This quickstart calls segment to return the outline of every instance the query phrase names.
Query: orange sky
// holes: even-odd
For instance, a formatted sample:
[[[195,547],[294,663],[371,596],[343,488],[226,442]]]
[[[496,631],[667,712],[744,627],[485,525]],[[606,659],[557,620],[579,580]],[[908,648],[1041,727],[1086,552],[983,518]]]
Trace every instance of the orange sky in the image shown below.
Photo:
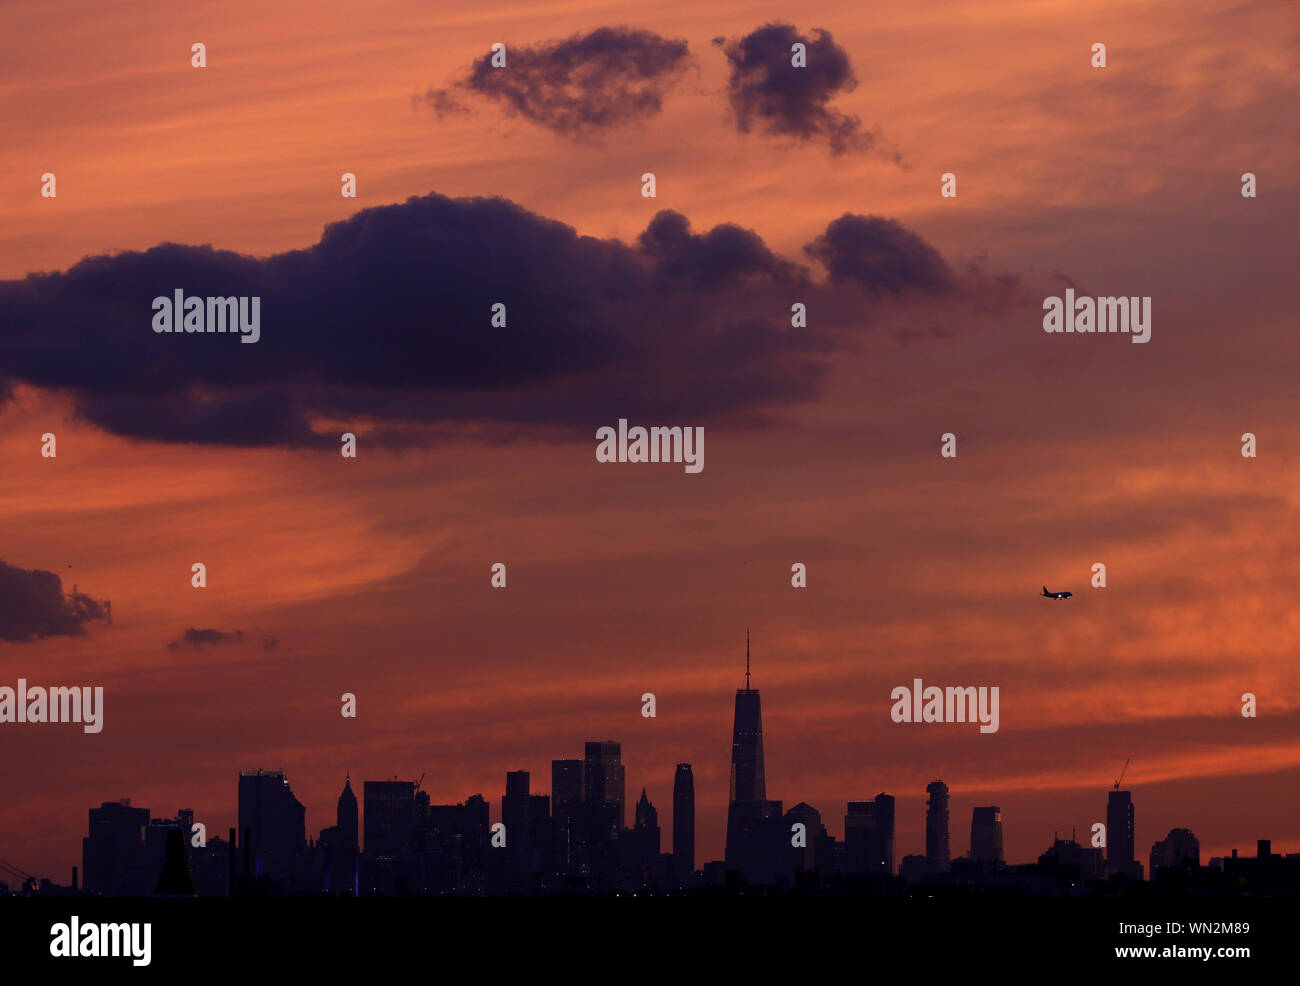
[[[307,809],[310,833],[330,824],[342,778],[420,777],[436,803],[482,792],[498,810],[506,769],[528,769],[546,793],[551,758],[580,756],[585,739],[621,739],[631,800],[646,785],[669,844],[673,764],[695,765],[700,862],[722,855],[732,691],[740,682],[746,625],[764,700],[768,796],[813,804],[839,838],[845,802],[887,791],[899,797],[896,857],[922,850],[924,784],[937,775],[952,787],[953,856],[966,852],[971,806],[1000,804],[1011,861],[1031,860],[1061,831],[1102,820],[1106,791],[1129,755],[1139,858],[1174,825],[1195,831],[1204,859],[1270,836],[1279,851],[1300,851],[1300,689],[1295,669],[1299,445],[1295,409],[1298,25],[1295,3],[1110,3],[740,4],[451,4],[149,3],[88,15],[82,3],[12,1],[0,13],[0,280],[66,268],[83,257],[174,241],[264,255],[314,244],[324,224],[417,194],[500,195],[589,235],[632,241],[661,207],[685,213],[697,231],[736,221],[790,258],[843,212],[892,216],[920,234],[952,263],[1019,277],[1018,301],[991,313],[960,304],[886,304],[860,350],[838,357],[820,399],[782,410],[774,424],[710,424],[704,472],[596,464],[591,429],[488,437],[466,429],[398,453],[365,445],[354,462],[330,453],[168,444],[114,437],[78,419],[68,395],[22,386],[0,413],[0,558],[112,600],[114,620],[84,638],[0,645],[0,682],[103,683],[105,731],[10,726],[0,732],[0,857],[62,882],[79,858],[87,808],[124,796],[162,816],[190,806],[214,834],[233,824],[237,769],[283,768]],[[571,142],[481,100],[442,121],[411,97],[447,83],[495,42],[528,44],[621,23],[688,40],[695,64],[657,117],[595,141]],[[825,26],[850,53],[859,87],[835,100],[903,155],[841,154],[728,126],[725,59],[709,42],[790,17],[801,31]],[[1063,290],[1056,271],[1090,293],[1153,296],[1152,343],[1044,335],[1036,300]],[[1001,730],[892,724],[888,692],[917,675],[931,683],[1000,685]],[[244,643],[171,653],[165,645],[189,626],[244,631]],[[1068,606],[1034,598],[1042,583],[1076,591]],[[958,433],[958,459],[940,460],[938,436]],[[209,589],[189,588],[191,562],[208,564]],[[1239,196],[1241,172],[1259,175],[1259,199]],[[341,172],[358,175],[358,200],[338,196]],[[489,588],[489,565],[509,565],[507,590]],[[358,719],[338,716],[341,692],[358,694]],[[958,199],[938,197],[943,171],[958,174]],[[189,67],[191,42],[207,43],[209,68]],[[1108,68],[1088,66],[1093,41],[1108,43]],[[791,563],[808,564],[808,589],[790,588]],[[58,459],[38,455],[43,432],[58,433]],[[1240,457],[1242,432],[1259,435],[1259,458]],[[1239,716],[1242,692],[1258,694],[1259,718]],[[58,174],[58,199],[38,195],[43,172]],[[1109,568],[1106,590],[1087,587],[1095,561]],[[640,718],[642,692],[657,693],[658,718]],[[645,170],[658,175],[658,199],[639,196]],[[894,332],[946,333],[903,343]]]

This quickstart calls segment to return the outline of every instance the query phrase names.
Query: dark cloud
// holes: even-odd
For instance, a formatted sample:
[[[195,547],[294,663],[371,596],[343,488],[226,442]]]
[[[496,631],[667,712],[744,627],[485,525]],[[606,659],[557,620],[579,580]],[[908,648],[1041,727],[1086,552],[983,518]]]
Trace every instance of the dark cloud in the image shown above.
[[[770,23],[737,40],[713,39],[723,49],[731,68],[727,91],[738,129],[745,134],[755,129],[771,135],[795,137],[802,141],[825,140],[834,154],[873,148],[875,135],[863,131],[861,121],[827,106],[837,94],[851,92],[857,85],[846,50],[836,44],[830,32],[815,28],[812,38],[799,34],[792,24]],[[806,46],[806,66],[797,68],[792,62],[792,46],[798,41]]]
[[[452,89],[430,89],[424,99],[440,116],[464,110],[454,91],[475,93],[498,102],[510,113],[518,114],[565,137],[583,137],[602,130],[654,117],[661,111],[663,97],[691,63],[686,41],[669,39],[649,31],[605,26],[589,33],[531,46],[507,44],[505,67],[493,67],[491,53],[484,55]]]
[[[75,586],[70,594],[64,594],[60,577],[49,571],[23,569],[0,561],[0,639],[12,642],[26,642],[56,636],[86,636],[86,624],[95,620],[111,621],[111,604],[109,600],[99,601],[78,592]]]
[[[226,643],[237,643],[243,640],[243,631],[224,632],[214,629],[197,629],[191,628],[185,630],[176,640],[169,642],[167,646],[168,650],[175,652],[184,648],[201,649],[206,645],[214,645]]]
[[[829,224],[825,233],[804,248],[806,253],[821,263],[835,282],[852,281],[871,291],[888,291],[896,295],[909,288],[943,292],[955,286],[954,276],[942,256],[919,236],[894,220],[873,216],[864,217],[847,213]]]
[[[774,254],[756,233],[733,224],[722,224],[702,235],[692,235],[687,217],[670,210],[663,210],[656,215],[638,240],[643,251],[657,266],[659,275],[665,280],[705,288],[736,285],[755,275],[795,284],[804,274],[798,267]]]
[[[871,318],[872,293],[946,290],[954,280],[942,258],[918,236],[889,220],[844,215],[806,250],[830,271],[829,284],[816,283],[805,268],[775,255],[755,232],[728,223],[697,234],[681,214],[661,211],[634,244],[591,238],[500,198],[452,199],[434,194],[367,210],[327,227],[317,245],[260,259],[205,247],[163,244],[142,252],[90,257],[65,271],[0,283],[0,386],[21,382],[70,394],[81,417],[116,434],[155,440],[249,446],[337,445],[339,430],[321,420],[368,428],[369,441],[403,444],[433,426],[495,425],[506,431],[547,426],[591,428],[623,415],[688,421],[730,412],[756,416],[817,396],[832,351],[852,346]],[[151,300],[179,288],[189,296],[260,296],[262,337],[254,345],[227,334],[154,333]],[[806,328],[791,329],[790,310],[796,300],[817,313]],[[495,302],[507,305],[507,328],[490,326]]]

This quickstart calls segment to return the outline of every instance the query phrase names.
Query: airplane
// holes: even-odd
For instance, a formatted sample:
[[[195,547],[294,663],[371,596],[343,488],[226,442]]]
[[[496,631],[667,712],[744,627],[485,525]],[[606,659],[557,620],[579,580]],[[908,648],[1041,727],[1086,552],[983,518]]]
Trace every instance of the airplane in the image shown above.
[[[1061,600],[1062,599],[1068,599],[1072,597],[1072,592],[1068,591],[1050,592],[1047,589],[1044,585],[1042,594],[1044,597]]]

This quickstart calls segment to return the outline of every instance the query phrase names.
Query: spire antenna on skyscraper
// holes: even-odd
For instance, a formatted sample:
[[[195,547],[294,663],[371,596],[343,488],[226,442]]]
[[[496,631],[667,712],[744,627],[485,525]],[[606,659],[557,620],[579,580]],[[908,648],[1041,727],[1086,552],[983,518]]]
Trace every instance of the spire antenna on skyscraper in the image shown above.
[[[750,690],[750,650],[749,629],[747,626],[746,635],[746,681],[745,686],[746,690]]]

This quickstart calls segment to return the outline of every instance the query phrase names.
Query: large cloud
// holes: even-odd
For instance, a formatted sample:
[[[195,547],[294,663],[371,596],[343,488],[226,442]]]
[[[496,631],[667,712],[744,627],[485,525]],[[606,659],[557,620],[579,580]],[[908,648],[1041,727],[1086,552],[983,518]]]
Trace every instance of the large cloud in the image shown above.
[[[687,42],[666,38],[649,31],[605,26],[589,33],[531,46],[507,45],[505,66],[493,66],[491,52],[475,63],[453,89],[430,89],[424,100],[441,115],[464,107],[455,99],[455,91],[471,92],[496,101],[507,109],[566,137],[584,137],[601,130],[651,118],[661,111],[663,97],[690,64]]]
[[[828,106],[829,101],[838,94],[851,92],[857,85],[846,49],[836,44],[830,32],[815,28],[813,38],[799,34],[792,24],[770,23],[737,40],[715,39],[730,63],[728,92],[737,127],[744,134],[756,129],[772,135],[794,137],[805,142],[824,139],[834,154],[871,148],[875,142],[874,134],[864,131],[860,120]],[[806,64],[799,68],[792,63],[792,47],[796,42],[805,45]]]
[[[624,415],[685,421],[730,412],[758,415],[816,396],[831,352],[851,345],[870,315],[876,289],[946,293],[952,280],[941,257],[916,235],[889,221],[845,215],[806,249],[832,273],[830,283],[817,283],[806,268],[775,255],[755,232],[727,224],[696,234],[683,215],[660,212],[635,244],[589,237],[502,199],[452,199],[433,194],[367,210],[327,227],[317,245],[261,259],[203,247],[164,244],[145,251],[87,258],[66,271],[0,284],[0,385],[18,381],[71,394],[82,417],[114,433],[150,439],[242,445],[307,445],[338,441],[313,431],[313,421],[373,422],[387,441],[411,440],[393,430],[412,425],[593,426]],[[157,334],[151,329],[152,299],[181,288],[190,296],[260,296],[262,337],[252,346],[226,334]],[[790,312],[795,301],[808,305],[808,328],[791,329]],[[492,305],[506,304],[507,327],[491,326]]]
[[[77,591],[65,594],[59,576],[50,571],[18,568],[0,560],[0,639],[12,642],[26,642],[56,636],[85,636],[87,623],[97,620],[111,621],[111,604],[109,600],[100,601]]]

